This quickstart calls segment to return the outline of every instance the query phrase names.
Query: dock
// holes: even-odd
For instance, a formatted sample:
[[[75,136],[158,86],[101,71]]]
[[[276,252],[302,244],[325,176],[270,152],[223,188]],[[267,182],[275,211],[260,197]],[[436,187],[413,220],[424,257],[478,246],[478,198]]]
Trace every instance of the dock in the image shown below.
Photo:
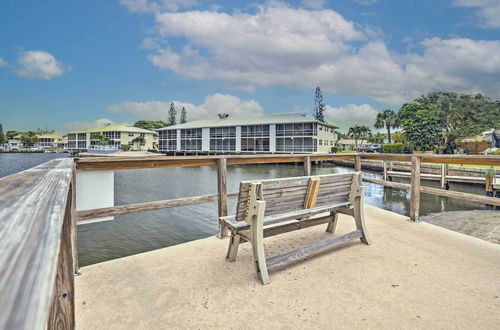
[[[500,156],[361,154],[293,154],[285,155],[110,157],[95,157],[75,160],[68,158],[55,159],[27,170],[0,179],[0,303],[0,329],[76,329],[271,328],[496,328],[500,323],[500,246],[419,221],[420,194],[428,194],[500,206],[499,198],[421,186],[421,163],[500,166]],[[411,164],[411,179],[409,184],[364,177],[363,181],[410,191],[410,211],[409,218],[365,205],[367,222],[374,244],[369,246],[355,242],[295,265],[271,273],[272,283],[263,287],[257,280],[247,244],[243,245],[236,263],[225,262],[228,228],[220,221],[218,236],[90,266],[80,269],[78,259],[77,226],[87,222],[112,220],[114,216],[213,202],[217,202],[217,214],[212,215],[214,220],[228,215],[228,203],[238,196],[238,192],[228,191],[227,167],[235,165],[304,163],[304,175],[311,176],[311,162],[353,160],[355,170],[360,173],[362,160],[374,160],[407,162]],[[213,182],[217,189],[216,194],[144,202],[117,206],[113,204],[114,170],[212,166],[217,169]],[[266,252],[270,254],[285,252],[323,238],[326,230],[319,226],[265,239]],[[342,217],[336,235],[352,230]]]
[[[235,264],[224,261],[228,241],[212,237],[82,268],[82,275],[76,278],[76,320],[79,329],[214,329],[310,328],[321,329],[389,328],[492,329],[500,325],[500,246],[426,223],[413,223],[407,217],[366,205],[366,219],[374,244],[368,247],[356,241],[347,246],[271,273],[272,283],[266,286],[260,284],[253,268],[251,248],[244,244]],[[326,237],[323,225],[266,239],[267,252],[271,254],[283,252]],[[341,234],[354,229],[352,221],[341,217],[337,231]]]

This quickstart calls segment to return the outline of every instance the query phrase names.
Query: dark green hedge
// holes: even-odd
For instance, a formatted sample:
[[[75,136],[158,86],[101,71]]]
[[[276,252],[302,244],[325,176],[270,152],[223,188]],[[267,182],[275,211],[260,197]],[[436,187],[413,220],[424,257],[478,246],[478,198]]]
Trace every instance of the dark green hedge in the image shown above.
[[[405,153],[404,143],[387,143],[382,146],[382,152],[385,153],[396,153],[400,154]]]

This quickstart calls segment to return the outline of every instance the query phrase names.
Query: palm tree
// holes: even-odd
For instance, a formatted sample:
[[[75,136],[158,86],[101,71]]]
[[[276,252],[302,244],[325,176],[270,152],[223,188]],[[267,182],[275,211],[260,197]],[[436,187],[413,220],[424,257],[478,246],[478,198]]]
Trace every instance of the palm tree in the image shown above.
[[[398,114],[392,110],[388,109],[386,109],[382,112],[377,114],[376,118],[375,127],[376,128],[384,128],[384,126],[387,130],[388,142],[391,143],[391,128],[396,128],[400,127],[400,122]]]
[[[358,139],[361,138],[361,145],[363,144],[363,140],[369,136],[370,134],[371,136],[371,131],[368,127],[355,125],[355,126],[349,128],[347,135],[355,140],[356,151],[358,148]]]

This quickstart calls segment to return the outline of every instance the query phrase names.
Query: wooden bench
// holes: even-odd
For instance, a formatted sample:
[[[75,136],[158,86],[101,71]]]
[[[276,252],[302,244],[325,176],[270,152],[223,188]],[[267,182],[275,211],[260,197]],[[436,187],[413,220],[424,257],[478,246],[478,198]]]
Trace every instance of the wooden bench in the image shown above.
[[[360,172],[324,175],[241,182],[235,216],[220,217],[219,224],[228,226],[231,234],[226,260],[235,261],[239,244],[247,241],[251,242],[256,270],[263,284],[269,283],[268,271],[275,269],[344,244],[354,239],[359,239],[366,244],[371,245],[364,222],[363,201],[363,189]],[[266,258],[264,249],[263,238],[279,234],[322,224],[327,224],[326,232],[334,234],[338,219],[338,213],[348,214],[354,217],[357,230],[344,235],[332,237],[283,254]]]

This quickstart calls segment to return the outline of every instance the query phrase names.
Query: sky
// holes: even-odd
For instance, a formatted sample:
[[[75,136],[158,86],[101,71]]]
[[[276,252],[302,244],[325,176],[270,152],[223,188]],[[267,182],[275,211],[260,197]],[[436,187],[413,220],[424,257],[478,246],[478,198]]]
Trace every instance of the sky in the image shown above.
[[[187,110],[188,120],[216,118],[218,113],[243,116],[289,112],[312,113],[315,87],[320,85],[326,105],[326,118],[344,129],[354,124],[372,126],[376,114],[387,108],[395,110],[424,93],[439,90],[483,94],[500,100],[500,0],[340,0],[254,1],[154,0],[46,0],[1,0],[0,5],[0,122],[5,130],[54,129],[60,133],[112,123],[131,123],[140,119],[166,119],[170,103],[174,102],[178,111],[184,106]]]

